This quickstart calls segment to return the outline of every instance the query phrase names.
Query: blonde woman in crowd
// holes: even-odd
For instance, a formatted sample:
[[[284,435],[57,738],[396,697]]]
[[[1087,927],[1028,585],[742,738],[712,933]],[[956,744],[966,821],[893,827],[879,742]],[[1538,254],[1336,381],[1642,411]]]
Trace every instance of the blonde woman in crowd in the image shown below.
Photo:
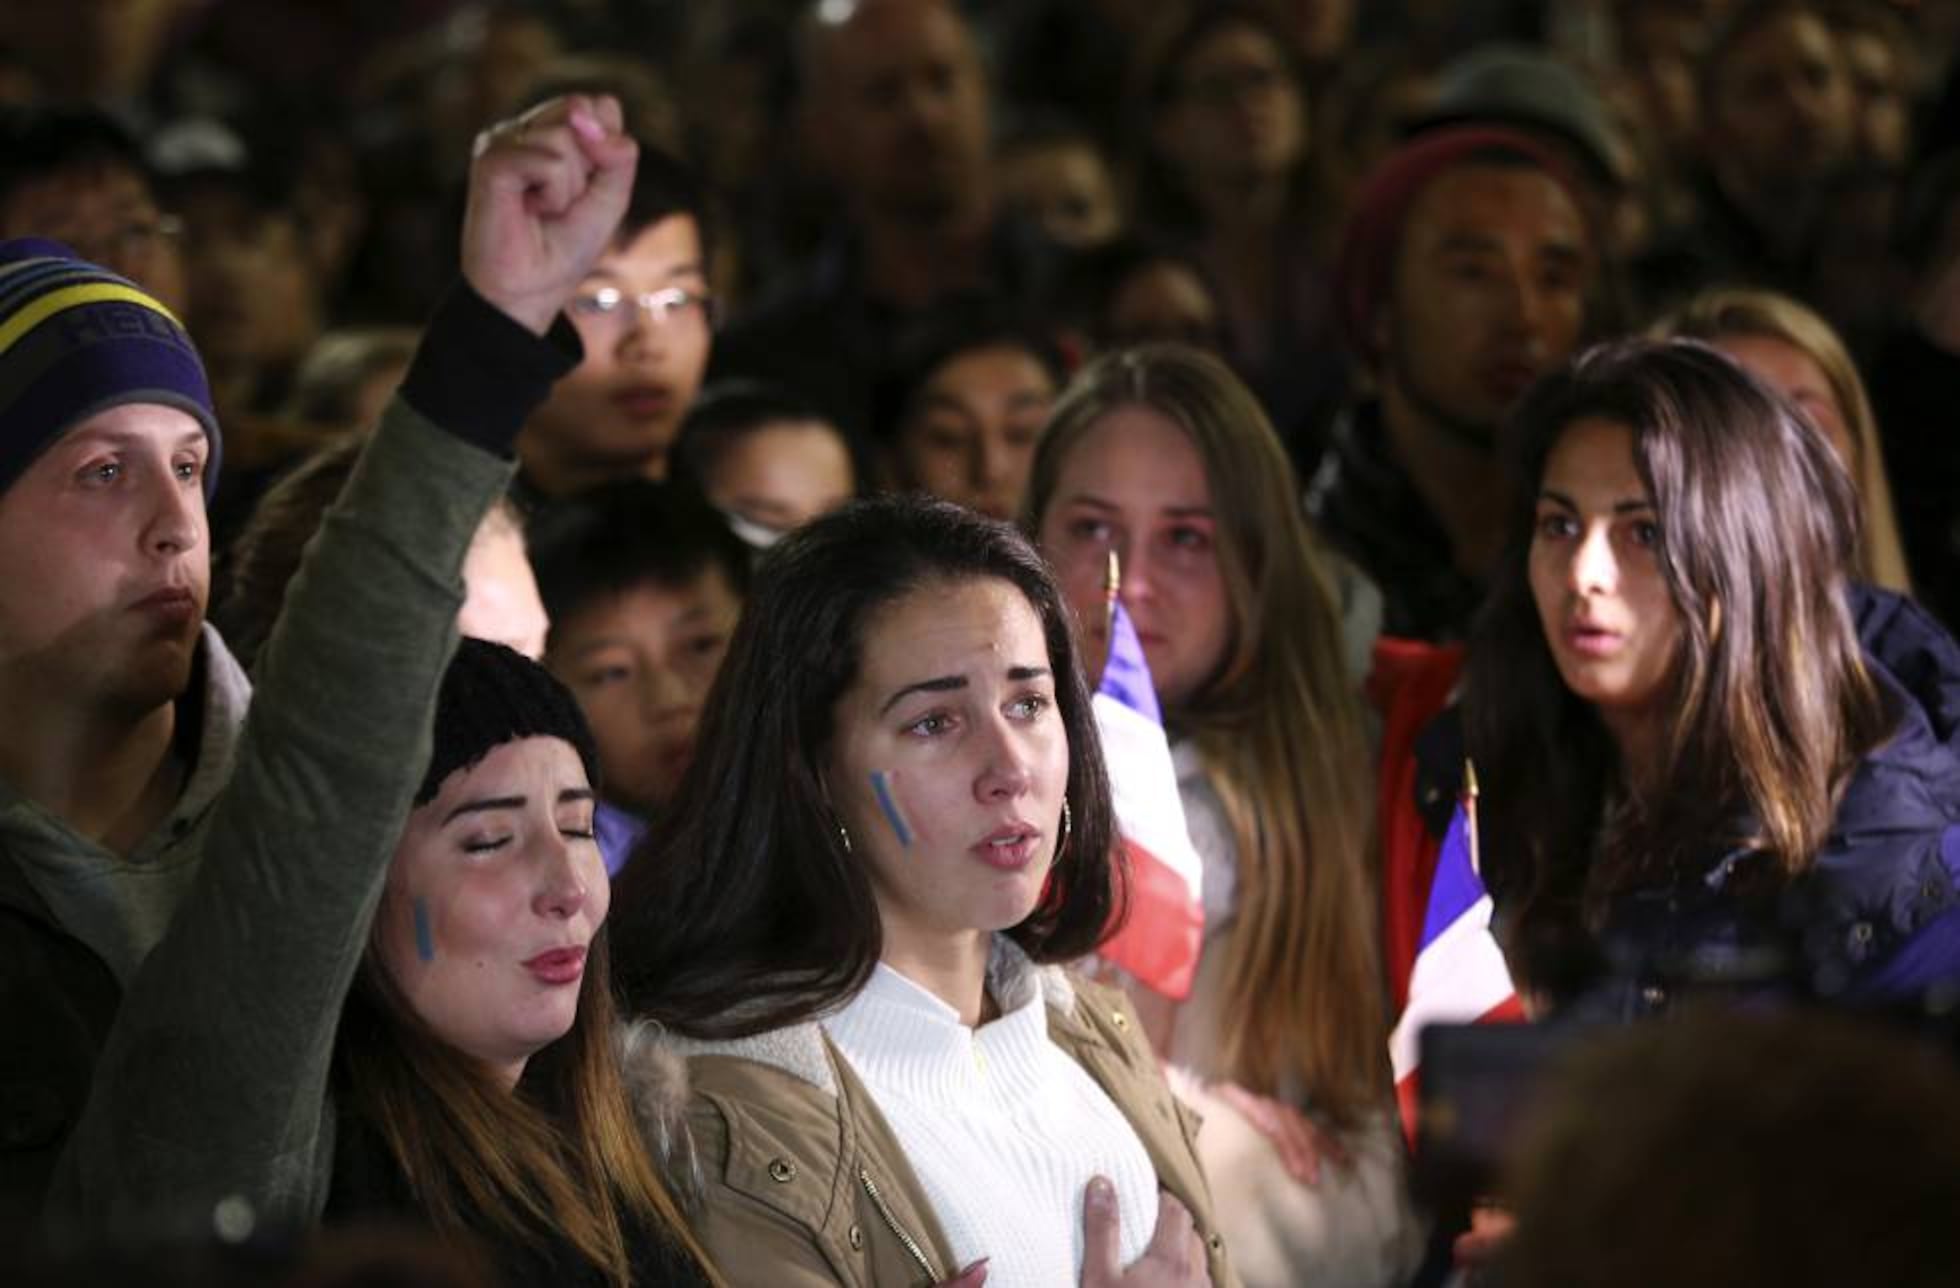
[[[1864,518],[1857,572],[1863,581],[1909,595],[1911,586],[1886,472],[1877,423],[1857,367],[1839,336],[1826,320],[1794,298],[1764,289],[1718,288],[1701,292],[1659,326],[1661,333],[1704,340],[1714,345],[1795,404],[1831,442],[1855,484]]]
[[[1386,1024],[1370,866],[1370,756],[1361,700],[1345,665],[1332,566],[1312,541],[1297,506],[1298,489],[1282,446],[1253,397],[1219,360],[1179,345],[1156,345],[1110,354],[1083,371],[1058,403],[1032,470],[1025,520],[1056,569],[1092,658],[1107,647],[1103,586],[1110,551],[1120,558],[1123,602],[1139,634],[1170,729],[1183,802],[1203,865],[1206,936],[1191,996],[1177,1005],[1140,994],[1154,1043],[1205,1115],[1199,1150],[1215,1186],[1220,1223],[1247,1283],[1388,1283],[1406,1273],[1412,1229],[1400,1193],[1398,1145],[1387,1112]]]

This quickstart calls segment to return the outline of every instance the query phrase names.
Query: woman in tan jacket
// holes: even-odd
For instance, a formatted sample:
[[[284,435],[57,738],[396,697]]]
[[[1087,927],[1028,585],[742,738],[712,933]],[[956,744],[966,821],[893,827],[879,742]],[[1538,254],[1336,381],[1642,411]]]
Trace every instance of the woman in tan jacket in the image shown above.
[[[1061,597],[1041,560],[1015,531],[948,504],[913,498],[859,503],[795,533],[766,558],[707,711],[689,782],[615,892],[620,976],[630,1010],[651,1020],[628,1060],[677,1102],[661,1051],[686,1057],[685,1111],[648,1115],[670,1162],[692,1159],[696,1229],[731,1282],[785,1284],[1222,1284],[1235,1282],[1214,1226],[1189,1118],[1173,1101],[1127,1002],[1059,968],[1090,951],[1120,910],[1108,784]]]

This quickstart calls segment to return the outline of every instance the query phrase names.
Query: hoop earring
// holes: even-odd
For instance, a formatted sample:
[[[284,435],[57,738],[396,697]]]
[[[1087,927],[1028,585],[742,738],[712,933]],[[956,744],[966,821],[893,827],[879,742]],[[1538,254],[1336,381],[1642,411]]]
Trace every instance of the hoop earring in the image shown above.
[[[1068,800],[1064,797],[1062,804],[1060,833],[1051,863],[1060,861],[1066,852],[1072,833],[1072,816]]]
[[[848,856],[853,854],[853,848],[850,836],[842,820],[838,819],[835,823],[836,832],[844,852]]]

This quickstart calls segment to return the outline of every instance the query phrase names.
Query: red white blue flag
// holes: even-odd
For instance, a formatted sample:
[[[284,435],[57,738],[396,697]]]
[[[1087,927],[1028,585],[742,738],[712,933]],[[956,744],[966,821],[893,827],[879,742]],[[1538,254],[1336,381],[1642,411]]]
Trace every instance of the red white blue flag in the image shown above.
[[[1140,642],[1120,601],[1112,604],[1109,655],[1093,704],[1111,780],[1117,822],[1130,867],[1128,919],[1120,930],[1097,949],[1104,961],[1122,969],[1154,991],[1177,1001],[1189,996],[1203,935],[1202,864],[1190,839],[1160,709]]]
[[[1407,994],[1408,1000],[1390,1038],[1391,1064],[1405,1129],[1413,1136],[1418,1085],[1419,1041],[1422,1028],[1433,1023],[1476,1023],[1520,1020],[1525,1017],[1500,947],[1490,929],[1493,905],[1480,877],[1474,854],[1474,825],[1464,804],[1458,804],[1443,841],[1429,895],[1421,938]]]

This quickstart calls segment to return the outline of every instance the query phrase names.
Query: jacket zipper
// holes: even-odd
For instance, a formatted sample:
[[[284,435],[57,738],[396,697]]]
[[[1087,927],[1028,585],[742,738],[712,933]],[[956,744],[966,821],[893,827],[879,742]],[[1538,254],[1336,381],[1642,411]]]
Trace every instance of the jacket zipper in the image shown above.
[[[940,1277],[918,1243],[900,1224],[890,1209],[866,1168],[859,1166],[858,1177],[863,1189],[871,1200],[885,1225],[898,1239],[909,1254],[919,1265],[926,1275],[929,1283],[937,1283]]]

